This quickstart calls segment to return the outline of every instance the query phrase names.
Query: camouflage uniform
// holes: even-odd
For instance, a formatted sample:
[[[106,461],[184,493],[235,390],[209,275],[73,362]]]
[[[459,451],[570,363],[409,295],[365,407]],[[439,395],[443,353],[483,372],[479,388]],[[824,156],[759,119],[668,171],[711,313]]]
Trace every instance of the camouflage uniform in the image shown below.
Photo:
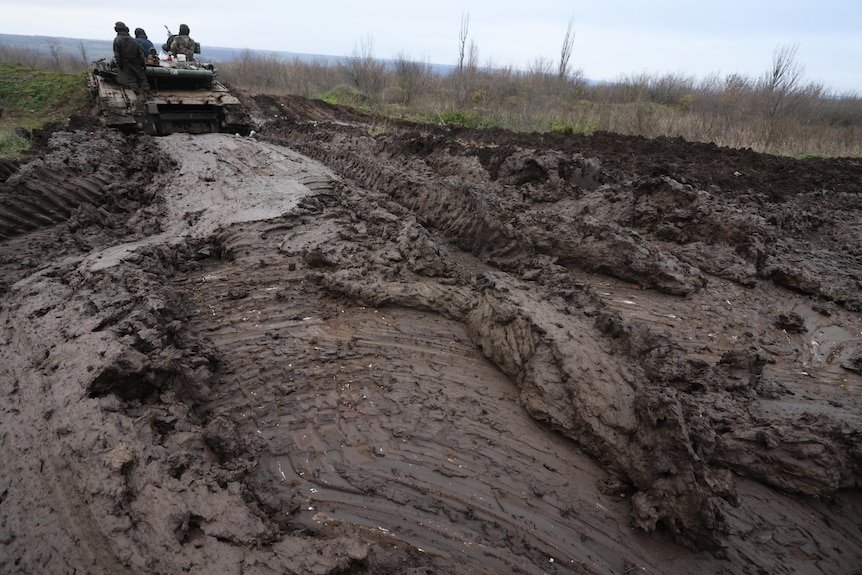
[[[195,47],[195,41],[189,37],[190,30],[187,25],[184,24],[180,26],[179,35],[174,36],[170,43],[169,51],[176,55],[185,54],[186,59],[190,61],[194,59]]]

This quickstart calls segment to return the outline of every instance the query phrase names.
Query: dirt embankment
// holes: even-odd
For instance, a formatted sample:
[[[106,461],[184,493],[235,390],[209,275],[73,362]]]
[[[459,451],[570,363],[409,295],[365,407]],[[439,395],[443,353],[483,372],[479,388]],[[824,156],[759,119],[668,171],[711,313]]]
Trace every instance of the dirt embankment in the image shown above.
[[[862,233],[859,228],[862,168],[857,160],[789,160],[673,140],[479,132],[387,122],[299,98],[247,98],[259,125],[257,139],[226,135],[129,137],[105,131],[57,133],[41,156],[5,171],[0,189],[0,445],[6,465],[0,473],[0,571],[315,573],[849,573],[862,559],[860,508],[862,341]]]

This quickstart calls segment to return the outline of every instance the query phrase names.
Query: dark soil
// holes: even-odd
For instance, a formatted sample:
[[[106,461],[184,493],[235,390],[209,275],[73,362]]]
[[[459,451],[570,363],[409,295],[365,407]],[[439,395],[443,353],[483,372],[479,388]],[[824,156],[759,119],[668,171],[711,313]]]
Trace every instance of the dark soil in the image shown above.
[[[137,136],[96,128],[54,132],[34,157],[0,166],[0,573],[278,573],[313,574],[526,573],[858,573],[862,555],[862,163],[857,159],[788,159],[672,139],[480,131],[397,122],[295,97],[246,96],[256,135]]]

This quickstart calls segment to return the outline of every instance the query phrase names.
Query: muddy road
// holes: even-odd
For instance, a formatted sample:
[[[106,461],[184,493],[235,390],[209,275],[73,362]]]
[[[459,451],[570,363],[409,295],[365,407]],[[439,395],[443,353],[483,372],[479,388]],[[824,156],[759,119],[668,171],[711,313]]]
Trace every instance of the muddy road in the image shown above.
[[[669,139],[521,134],[410,125],[297,98],[245,97],[256,123],[256,135],[134,136],[92,127],[54,133],[38,155],[0,169],[0,573],[492,574],[507,573],[858,573],[862,555],[862,163],[855,159],[785,159]]]

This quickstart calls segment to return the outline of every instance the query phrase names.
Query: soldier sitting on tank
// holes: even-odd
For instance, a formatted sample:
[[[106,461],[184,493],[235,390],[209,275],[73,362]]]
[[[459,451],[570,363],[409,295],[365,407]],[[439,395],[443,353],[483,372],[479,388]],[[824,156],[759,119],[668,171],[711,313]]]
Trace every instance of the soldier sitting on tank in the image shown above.
[[[140,28],[135,28],[135,38],[139,45],[141,50],[145,56],[149,56],[154,47],[153,43],[148,38],[146,33],[144,29]]]
[[[178,56],[182,53],[187,61],[192,61],[194,58],[196,42],[190,38],[190,28],[185,24],[181,24],[179,30],[179,34],[175,36],[170,40],[169,51]]]
[[[145,58],[137,41],[130,36],[128,27],[122,22],[117,21],[114,29],[117,33],[113,46],[115,61],[120,72],[124,75],[126,80],[136,95],[140,95],[143,91],[145,97],[150,91],[150,87],[145,74]]]
[[[144,54],[145,58],[147,64],[158,64],[158,56],[155,48],[152,42],[148,38],[146,32],[141,28],[135,28],[135,38]]]

